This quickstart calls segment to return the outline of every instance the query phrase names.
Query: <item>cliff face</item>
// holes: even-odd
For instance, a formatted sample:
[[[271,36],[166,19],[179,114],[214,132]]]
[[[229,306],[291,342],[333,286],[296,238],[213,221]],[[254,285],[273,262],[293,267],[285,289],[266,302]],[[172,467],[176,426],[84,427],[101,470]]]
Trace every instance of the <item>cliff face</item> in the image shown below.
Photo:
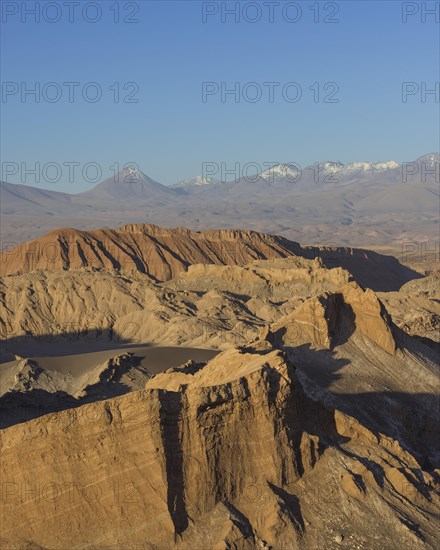
[[[360,249],[321,247],[304,247],[283,237],[251,231],[226,229],[220,230],[193,231],[183,228],[168,229],[148,224],[130,224],[117,229],[99,229],[86,231],[69,228],[57,229],[37,239],[23,243],[0,254],[0,276],[25,274],[37,270],[105,270],[112,273],[143,273],[157,281],[168,281],[195,264],[206,264],[240,266],[262,259],[296,258],[299,265],[303,259],[314,260],[328,268],[340,267],[351,273],[359,284],[377,290],[396,290],[405,283],[420,275],[401,265],[395,258]]]
[[[5,277],[0,280],[0,303],[3,313],[0,319],[0,336],[5,339],[41,336],[50,341],[49,335],[62,335],[93,340],[93,333],[101,334],[101,339],[115,337],[120,341],[130,341],[217,347],[235,343],[243,343],[256,336],[261,325],[275,320],[293,307],[289,300],[297,301],[328,290],[336,290],[349,280],[349,274],[340,268],[329,270],[322,267],[318,262],[295,257],[277,262],[268,261],[242,266],[194,265],[175,279],[161,284],[155,284],[146,275],[128,276],[121,274],[111,274],[105,271],[39,271],[17,276]]]
[[[440,287],[439,278],[439,274],[411,281],[403,286],[399,292],[380,293],[379,296],[392,316],[396,324],[408,334],[418,336],[421,340],[426,342],[428,337],[432,342],[440,343]]]
[[[128,225],[116,230],[104,229],[88,231],[81,231],[68,228],[56,230],[38,239],[19,245],[15,248],[2,254],[0,272],[1,276],[27,273],[39,269],[54,271],[58,270],[101,269],[126,273],[138,272],[150,275],[155,280],[163,281],[171,279],[190,265],[200,263],[223,265],[242,265],[256,259],[287,257],[293,254],[293,249],[301,247],[295,243],[286,241],[289,247],[284,246],[284,241],[272,236],[254,232],[226,230],[197,232],[182,228],[166,229],[151,225]]]
[[[274,324],[273,330],[278,333],[284,344],[295,345],[310,344],[319,349],[331,349],[337,344],[345,342],[353,333],[366,337],[383,350],[391,354],[396,352],[396,344],[392,330],[391,318],[373,291],[368,289],[364,291],[357,283],[351,282],[333,293],[325,293],[307,300],[291,313]]]
[[[53,549],[80,548],[117,550],[121,548],[219,550],[356,548],[361,549],[434,548],[439,505],[438,498],[438,361],[430,335],[436,326],[437,294],[435,280],[413,281],[401,292],[376,294],[359,286],[357,277],[339,266],[328,270],[324,258],[303,257],[304,249],[284,239],[250,232],[172,230],[134,224],[117,230],[80,231],[62,230],[27,245],[20,261],[8,252],[4,276],[0,282],[0,335],[4,340],[0,384],[0,427],[0,443],[1,509],[0,545],[13,549]],[[162,368],[152,356],[144,365],[146,350],[129,351],[129,342],[227,350],[205,363],[216,352],[190,349]],[[341,252],[356,269],[369,265],[371,258],[348,250]],[[391,287],[401,278],[395,262],[380,274]],[[97,360],[101,346],[114,354]],[[418,339],[403,332],[409,323]],[[372,266],[381,266],[381,256],[375,255]]]
[[[4,313],[0,321],[0,334],[4,339],[24,338],[28,333],[45,337],[61,335],[92,338],[94,332],[104,339],[116,338],[120,341],[130,341],[199,346],[224,347],[235,343],[243,344],[257,336],[259,328],[267,323],[274,323],[273,330],[283,334],[283,342],[287,345],[310,343],[318,348],[330,349],[355,332],[362,334],[390,353],[395,353],[395,344],[388,315],[374,292],[360,288],[355,282],[348,283],[351,275],[339,268],[329,270],[310,260],[287,259],[252,263],[247,266],[230,266],[196,265],[166,284],[158,285],[143,277],[128,279],[121,275],[112,275],[106,272],[58,272],[42,271],[14,277],[5,277],[0,283],[0,300]]]
[[[384,548],[433,548],[435,543],[426,513],[439,512],[434,479],[394,440],[373,432],[348,415],[328,409],[306,396],[296,376],[295,370],[282,353],[263,341],[250,348],[226,351],[205,365],[187,365],[148,380],[145,390],[50,415],[7,429],[1,432],[2,524],[2,544],[7,548],[122,548],[235,548],[239,549],[270,548],[279,549],[331,547],[336,539],[373,548],[376,540]]]

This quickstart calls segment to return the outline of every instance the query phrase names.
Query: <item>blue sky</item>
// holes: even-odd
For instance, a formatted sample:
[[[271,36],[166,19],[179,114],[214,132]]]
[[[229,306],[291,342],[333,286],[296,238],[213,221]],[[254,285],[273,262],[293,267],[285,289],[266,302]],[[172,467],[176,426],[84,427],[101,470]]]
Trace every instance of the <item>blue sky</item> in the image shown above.
[[[40,168],[40,183],[30,174],[25,177],[26,184],[76,193],[94,185],[81,177],[81,169],[90,161],[101,166],[103,178],[113,174],[109,167],[135,161],[147,175],[167,185],[201,173],[203,162],[224,162],[232,168],[237,163],[298,162],[302,167],[323,160],[357,161],[366,160],[411,160],[425,153],[439,150],[439,104],[433,94],[422,101],[422,82],[430,89],[439,81],[439,27],[432,15],[423,24],[421,3],[407,3],[407,22],[402,21],[402,2],[394,1],[297,2],[302,13],[293,5],[282,17],[286,2],[276,2],[272,8],[274,22],[270,22],[267,4],[259,1],[261,20],[249,22],[257,13],[256,2],[241,2],[237,23],[231,15],[222,21],[223,2],[217,2],[218,13],[202,18],[202,10],[215,10],[214,2],[184,1],[119,2],[120,23],[114,22],[116,1],[96,2],[103,12],[95,23],[84,20],[96,18],[92,5],[83,17],[84,1],[76,8],[72,23],[64,3],[58,13],[40,0],[40,23],[30,13],[22,23],[21,2],[3,2],[1,80],[8,85],[9,95],[2,94],[2,162],[30,168],[36,163],[80,163],[73,182],[69,182],[68,169],[64,167],[58,182],[49,183]],[[202,101],[202,82],[211,82],[231,88],[237,82],[241,95],[237,104],[231,94],[222,99],[220,92]],[[103,97],[94,104],[83,99],[82,92],[87,82],[97,82]],[[303,93],[299,101],[291,102],[283,98],[282,87],[294,81]],[[22,102],[20,92],[35,85],[40,82],[39,104],[30,94]],[[134,87],[122,89],[130,81],[137,85],[136,104],[121,101]],[[414,82],[417,90],[402,102],[402,82]],[[78,82],[71,104],[64,82]],[[264,82],[277,82],[272,103]],[[336,104],[322,101],[337,85]],[[20,170],[7,181],[19,183],[25,174]],[[115,87],[108,88],[119,82],[120,102],[114,102]],[[260,101],[249,101],[259,89],[263,93]],[[58,102],[47,101],[59,90],[62,94]],[[295,88],[287,88],[287,97],[293,99]],[[122,22],[131,16],[137,23]],[[51,81],[59,87],[44,88]],[[59,22],[47,22],[60,14]],[[92,98],[95,88],[86,89]],[[30,10],[36,2],[26,2]],[[236,2],[226,2],[229,10]],[[325,17],[339,22],[323,22]],[[245,87],[251,81],[258,86]],[[317,89],[321,95],[314,101]]]

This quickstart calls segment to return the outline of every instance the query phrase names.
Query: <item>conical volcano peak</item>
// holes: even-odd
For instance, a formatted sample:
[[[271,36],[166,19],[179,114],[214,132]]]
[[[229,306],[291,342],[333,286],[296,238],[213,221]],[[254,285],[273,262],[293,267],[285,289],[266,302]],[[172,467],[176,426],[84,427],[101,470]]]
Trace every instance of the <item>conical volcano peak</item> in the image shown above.
[[[147,179],[147,177],[137,168],[133,166],[128,166],[130,167],[125,167],[116,174],[115,175],[114,179],[116,183],[128,183],[141,180],[142,179]]]
[[[128,173],[133,173],[137,174],[138,173],[142,173],[141,171],[134,166],[130,166],[126,168],[123,170],[130,172]]]
[[[125,178],[129,177],[136,178],[139,180],[154,181],[141,170],[137,164],[133,163],[134,164],[126,164],[119,172],[115,173],[114,177],[116,181],[121,181],[125,176]]]
[[[125,165],[124,168],[99,184],[90,191],[82,194],[97,199],[127,199],[131,198],[136,199],[148,199],[151,203],[163,203],[163,201],[170,198],[175,192],[169,188],[152,179],[139,169],[135,163]]]

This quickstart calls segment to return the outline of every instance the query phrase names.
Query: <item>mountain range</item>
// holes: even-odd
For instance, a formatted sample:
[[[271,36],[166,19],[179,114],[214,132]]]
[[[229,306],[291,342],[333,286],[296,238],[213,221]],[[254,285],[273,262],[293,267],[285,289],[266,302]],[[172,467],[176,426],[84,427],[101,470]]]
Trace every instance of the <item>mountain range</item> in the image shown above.
[[[440,154],[433,153],[421,157],[412,163],[400,164],[393,161],[343,164],[339,162],[327,161],[300,170],[295,164],[276,165],[254,176],[249,176],[226,182],[201,176],[181,182],[174,186],[165,186],[151,179],[138,169],[127,168],[88,191],[72,194],[40,189],[24,185],[2,182],[0,190],[2,222],[2,243],[17,242],[37,237],[54,228],[68,225],[83,229],[92,229],[106,224],[149,223],[173,226],[182,225],[195,229],[238,227],[272,233],[311,244],[401,248],[404,242],[428,242],[432,246],[438,242],[437,220],[439,204]]]

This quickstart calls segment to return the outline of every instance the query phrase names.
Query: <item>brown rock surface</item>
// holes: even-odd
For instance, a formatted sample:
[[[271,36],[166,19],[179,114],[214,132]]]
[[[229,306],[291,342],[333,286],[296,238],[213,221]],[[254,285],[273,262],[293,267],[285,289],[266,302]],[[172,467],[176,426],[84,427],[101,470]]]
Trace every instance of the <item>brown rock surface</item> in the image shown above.
[[[329,410],[305,395],[292,366],[279,351],[263,343],[255,348],[227,351],[192,374],[165,373],[152,379],[143,391],[46,416],[1,432],[2,472],[2,547],[85,548],[272,548],[280,549],[329,547],[336,531],[353,544],[368,544],[367,548],[435,548],[435,527],[428,519],[440,511],[435,477],[422,470],[417,461],[394,440],[373,432],[348,415]]]
[[[62,230],[26,246],[37,254],[18,261],[8,252],[5,271],[11,274],[0,279],[0,336],[5,344],[0,371],[2,426],[11,426],[1,431],[1,509],[0,543],[3,548],[169,549],[233,549],[410,548],[434,548],[439,514],[438,492],[439,366],[434,344],[438,298],[434,276],[412,281],[397,291],[379,293],[361,287],[356,275],[365,265],[368,280],[394,290],[405,280],[398,263],[381,264],[383,256],[325,249],[321,257],[286,240],[251,232],[166,230],[151,226],[128,226],[119,230],[80,231]],[[185,358],[168,370],[144,368],[129,351],[134,343],[185,346]],[[3,423],[4,411],[30,404],[46,408]],[[112,354],[85,367],[85,356],[99,354],[112,349]],[[41,368],[48,355],[56,355],[56,368]],[[54,240],[55,263],[48,261],[47,249]],[[343,259],[332,270],[327,267],[335,255]],[[226,350],[205,364],[216,348]],[[194,352],[211,354],[197,359]],[[355,266],[351,273],[340,266]]]
[[[0,320],[0,334],[16,350],[22,349],[23,339],[40,336],[42,341],[50,342],[53,335],[92,340],[95,333],[97,340],[116,339],[120,342],[148,342],[157,344],[220,348],[235,343],[243,343],[256,336],[260,326],[267,322],[273,322],[304,299],[327,290],[337,290],[351,278],[342,268],[324,269],[319,262],[295,258],[239,266],[194,265],[175,279],[161,284],[155,284],[145,275],[133,274],[130,279],[125,275],[103,271],[76,270],[72,271],[36,271],[25,275],[4,277],[0,282],[0,301],[4,313]]]
[[[225,229],[219,230],[193,231],[183,228],[168,229],[148,224],[132,224],[115,229],[99,229],[87,231],[68,228],[57,229],[35,240],[20,244],[0,254],[0,276],[22,274],[37,270],[76,270],[85,268],[125,273],[131,276],[134,272],[147,274],[155,280],[166,281],[187,270],[192,264],[245,265],[255,260],[297,257],[296,262],[304,268],[308,262],[301,263],[302,258],[319,261],[328,268],[341,267],[349,271],[359,283],[372,289],[385,291],[396,290],[410,280],[421,275],[400,264],[395,258],[366,250],[326,246],[302,247],[297,243],[282,237],[251,231]]]
[[[405,284],[398,292],[380,293],[379,296],[386,306],[396,325],[403,329],[406,333],[416,336],[426,342],[429,340],[433,342],[440,343],[440,275],[432,275],[421,279],[414,280]]]
[[[182,228],[170,229],[161,228],[153,225],[128,225],[115,230],[107,229],[84,231],[67,228],[56,230],[38,239],[20,245],[2,255],[1,275],[12,275],[25,273],[39,269],[52,270],[75,270],[83,268],[102,269],[126,273],[139,272],[150,275],[154,279],[162,281],[171,279],[192,264],[202,263],[224,265],[243,265],[254,259],[285,257],[291,256],[294,248],[301,248],[295,243],[268,235],[250,231],[220,230],[197,232]]]
[[[368,289],[364,291],[357,283],[351,282],[334,293],[327,293],[323,295],[308,299],[289,315],[274,324],[273,331],[278,332],[284,343],[291,345],[300,345],[309,343],[318,348],[331,349],[335,344],[347,339],[352,333],[356,332],[368,338],[386,352],[393,354],[397,348],[392,331],[389,317],[384,307],[378,299],[374,292]]]

